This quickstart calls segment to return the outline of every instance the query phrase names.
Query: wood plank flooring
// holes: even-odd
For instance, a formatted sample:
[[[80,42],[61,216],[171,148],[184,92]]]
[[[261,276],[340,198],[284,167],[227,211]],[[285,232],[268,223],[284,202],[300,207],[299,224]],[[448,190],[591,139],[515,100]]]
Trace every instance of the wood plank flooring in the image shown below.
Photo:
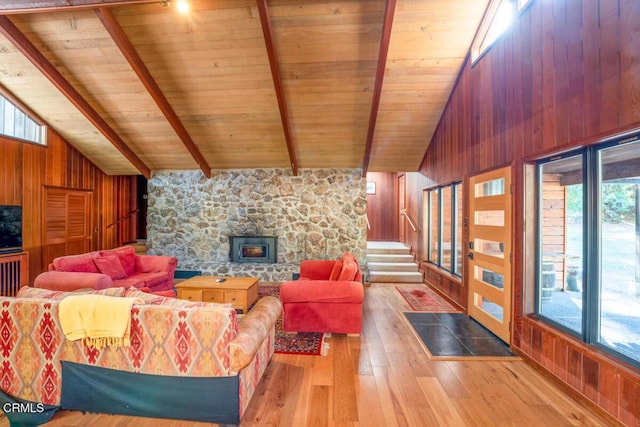
[[[275,355],[243,419],[241,426],[505,426],[603,426],[611,424],[570,398],[522,361],[430,361],[401,317],[401,311],[410,311],[410,307],[390,284],[375,284],[365,289],[364,319],[363,332],[360,337],[334,335],[329,339],[330,349],[328,356]],[[59,411],[47,426],[81,426],[85,425],[161,427],[212,426],[207,423],[82,413],[73,411]],[[1,419],[0,427],[9,426],[7,419]]]

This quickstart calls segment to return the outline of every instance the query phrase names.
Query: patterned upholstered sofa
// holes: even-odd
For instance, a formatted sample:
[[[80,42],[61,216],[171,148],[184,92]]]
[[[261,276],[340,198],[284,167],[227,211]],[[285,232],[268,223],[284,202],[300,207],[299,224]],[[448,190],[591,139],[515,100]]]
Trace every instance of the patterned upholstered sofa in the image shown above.
[[[238,424],[274,352],[275,323],[283,308],[276,297],[261,298],[249,313],[239,318],[229,305],[184,301],[145,293],[135,289],[114,288],[90,291],[112,296],[139,297],[146,303],[134,303],[131,313],[131,345],[127,347],[108,347],[100,349],[85,346],[81,341],[68,341],[62,331],[58,315],[59,303],[70,293],[25,287],[15,298],[0,296],[0,394],[3,410],[32,408],[35,413],[52,404],[52,415],[56,408],[141,416]],[[6,413],[11,421],[20,422],[25,413]],[[16,399],[23,405],[4,405]]]

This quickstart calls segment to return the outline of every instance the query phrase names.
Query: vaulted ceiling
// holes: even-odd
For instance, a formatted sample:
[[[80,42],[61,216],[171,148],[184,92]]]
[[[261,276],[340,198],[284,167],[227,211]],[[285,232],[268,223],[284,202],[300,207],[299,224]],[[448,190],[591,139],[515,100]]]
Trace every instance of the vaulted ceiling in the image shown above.
[[[417,171],[489,0],[364,0],[354,1],[252,0],[190,0],[190,13],[181,16],[169,2],[137,0],[9,0],[0,2],[0,84],[109,175],[148,174],[150,170],[200,169],[208,176],[211,169],[254,168],[314,168],[362,168],[364,172]]]

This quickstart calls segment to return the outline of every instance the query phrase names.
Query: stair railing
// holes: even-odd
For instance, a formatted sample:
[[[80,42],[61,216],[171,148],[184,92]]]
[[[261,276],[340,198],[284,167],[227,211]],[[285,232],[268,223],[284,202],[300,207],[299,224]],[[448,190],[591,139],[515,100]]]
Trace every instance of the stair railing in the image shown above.
[[[408,222],[410,226],[413,230],[415,232],[419,232],[419,228],[418,228],[406,209],[401,209],[401,215],[404,215]]]
[[[123,216],[119,218],[115,221],[106,226],[107,229],[112,227],[124,221],[129,219],[134,215],[139,212],[140,208],[133,210]]]

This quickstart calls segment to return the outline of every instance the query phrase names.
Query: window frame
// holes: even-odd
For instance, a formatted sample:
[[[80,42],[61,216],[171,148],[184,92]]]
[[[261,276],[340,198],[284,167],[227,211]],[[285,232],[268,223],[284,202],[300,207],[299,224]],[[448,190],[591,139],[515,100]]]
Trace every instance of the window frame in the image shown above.
[[[640,361],[620,352],[613,347],[603,343],[600,330],[602,299],[601,292],[604,287],[602,277],[602,240],[603,234],[601,204],[602,166],[601,157],[606,149],[631,143],[640,144],[640,132],[636,131],[630,137],[629,134],[601,141],[593,145],[579,148],[559,155],[546,157],[535,162],[535,260],[534,315],[542,321],[570,335],[583,342],[633,366],[640,367]],[[542,239],[543,180],[542,167],[547,163],[579,155],[582,161],[583,195],[582,211],[583,215],[582,231],[583,235],[582,250],[582,288],[581,331],[574,330],[545,315],[541,310],[543,246]]]
[[[480,24],[471,46],[470,53],[472,66],[476,64],[491,48],[503,35],[510,27],[514,20],[518,18],[524,9],[532,4],[534,0],[492,0],[488,6]],[[503,4],[509,2],[514,4],[513,14],[511,23],[499,34],[490,42],[486,44],[486,39],[496,24],[496,17]]]
[[[455,182],[426,189],[424,191],[428,200],[427,205],[427,215],[425,215],[425,228],[427,237],[426,254],[425,261],[432,265],[436,266],[459,278],[462,277],[463,268],[460,268],[458,273],[457,247],[456,246],[459,236],[463,235],[462,229],[463,224],[459,224],[458,218],[463,218],[463,216],[458,214],[458,209],[462,209],[462,202],[458,198],[458,188],[462,189],[462,181],[455,181]],[[446,265],[443,261],[443,245],[444,237],[443,232],[445,221],[444,214],[443,193],[445,188],[449,188],[451,193],[450,202],[450,213],[449,218],[451,231],[447,238],[451,241],[450,260]],[[437,222],[438,227],[437,234],[437,260],[432,259],[433,248],[432,244],[434,235],[432,228],[434,211],[432,194],[437,194],[438,209],[437,214]],[[465,263],[463,258],[460,264]],[[460,249],[464,252],[464,247]]]
[[[7,138],[14,139],[23,142],[35,144],[41,146],[47,146],[47,125],[37,115],[27,108],[9,92],[0,87],[0,105],[3,105],[0,109],[0,136]],[[6,132],[4,126],[6,117],[9,113],[13,114],[13,124],[11,132]],[[16,124],[21,116],[23,125],[17,128]],[[33,131],[33,138],[28,137],[31,132],[30,127]]]

